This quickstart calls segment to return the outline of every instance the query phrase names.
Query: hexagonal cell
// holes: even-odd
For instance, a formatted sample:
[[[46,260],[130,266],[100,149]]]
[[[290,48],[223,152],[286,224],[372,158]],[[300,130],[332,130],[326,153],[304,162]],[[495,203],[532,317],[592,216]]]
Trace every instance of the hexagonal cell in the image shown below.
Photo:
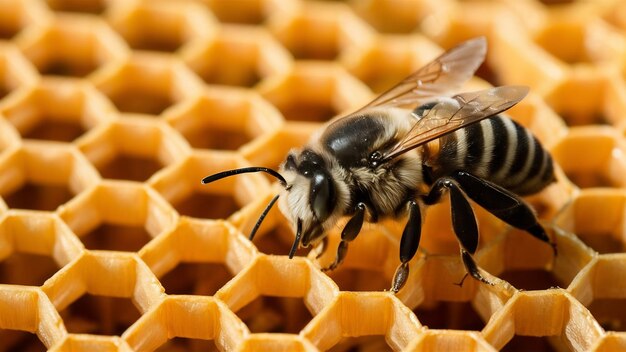
[[[535,42],[545,50],[558,59],[568,64],[589,63],[599,63],[609,61],[623,54],[625,49],[623,41],[618,32],[603,21],[596,18],[590,18],[589,12],[574,8],[569,10],[553,11],[543,27],[538,29],[534,35]]]
[[[40,286],[60,268],[79,255],[83,247],[65,224],[56,215],[27,212],[17,212],[13,211],[4,216],[0,224],[0,284]]]
[[[292,148],[301,147],[319,127],[315,124],[286,123],[282,125],[279,129],[273,132],[255,139],[255,140],[241,148],[241,154],[252,164],[267,167],[278,170],[280,164],[285,160],[288,153]],[[274,182],[275,178],[268,176],[268,179]]]
[[[178,219],[176,212],[153,190],[147,187],[127,182],[104,181],[74,199],[58,212],[61,217],[81,240],[88,249],[123,251],[138,251],[153,238],[164,232],[173,229]]]
[[[214,341],[212,340],[195,339],[178,337],[173,337],[175,338],[171,338],[165,343],[158,348],[153,351],[158,352],[186,351],[200,351],[215,352],[219,351]]]
[[[172,57],[150,53],[135,53],[127,60],[118,64],[114,63],[106,69],[91,76],[91,80],[99,90],[106,94],[121,112],[154,115],[159,115],[168,108],[190,96],[194,96],[202,87],[201,80],[196,76],[182,63]]]
[[[556,243],[558,253],[555,257],[551,247],[547,244],[518,229],[512,229],[493,241],[485,248],[476,253],[477,262],[483,269],[509,283],[518,289],[525,290],[543,290],[558,287],[567,287],[578,273],[593,258],[593,253],[574,235],[553,227],[544,225],[549,237]]]
[[[342,52],[346,48],[366,42],[373,34],[370,28],[362,23],[350,10],[345,4],[333,3],[315,3],[311,2],[302,4],[298,9],[268,23],[270,29],[274,35],[293,55],[298,60],[303,59],[312,60],[335,60]]]
[[[309,322],[312,316],[316,315],[333,300],[338,290],[332,281],[318,270],[314,268],[310,262],[302,258],[289,259],[285,256],[271,256],[259,255],[253,262],[237,275],[217,293],[216,297],[225,302],[246,324],[252,332],[285,332],[296,333]]]
[[[336,270],[325,272],[339,287],[343,291],[384,291],[390,288],[394,272],[399,264],[398,249],[398,241],[385,227],[378,224],[367,224],[362,230],[356,239],[350,242],[344,261]],[[320,255],[318,251],[312,250],[308,257],[316,261],[320,267],[328,267],[335,259],[343,227],[341,223],[329,231],[327,247],[324,253]],[[291,233],[291,243],[295,235]]]
[[[48,296],[60,313],[68,331],[78,333],[86,333],[104,335],[118,335],[122,333],[141,315],[160,302],[164,296],[163,289],[149,269],[136,255],[117,252],[87,252],[66,266],[46,282],[42,288]]]
[[[3,98],[18,88],[22,86],[34,83],[38,78],[37,72],[32,65],[28,62],[17,48],[10,44],[4,43],[0,43],[0,98]]]
[[[503,84],[529,85],[532,91],[541,94],[550,89],[570,73],[566,66],[529,39],[526,30],[520,28],[518,24],[519,18],[504,17],[508,20],[498,20],[498,29],[490,31],[488,55],[490,62],[490,66],[497,75],[499,81]],[[532,11],[524,11],[528,18],[542,18],[543,12],[536,9]]]
[[[392,3],[384,0],[375,0],[373,1],[351,1],[350,4],[354,11],[369,24],[375,28],[379,33],[390,33],[405,34],[410,33],[418,29],[420,24],[427,16],[437,12],[447,5],[445,1],[441,1],[437,2],[433,1],[409,0],[396,1]]]
[[[411,36],[390,36],[378,37],[367,46],[354,51],[354,53],[343,58],[342,63],[353,75],[365,83],[376,93],[381,93],[390,88],[434,58],[441,53],[441,49],[423,36],[419,35]]]
[[[450,256],[432,255],[427,255],[410,268],[412,273],[404,289],[399,293],[399,297],[409,307],[411,307],[421,324],[433,329],[473,330],[480,331],[499,308],[500,309],[513,294],[514,289],[508,285],[499,282],[487,272],[482,272],[488,279],[496,282],[495,286],[486,285],[470,278],[464,281],[462,286],[457,285],[465,275],[466,271],[459,255]]]
[[[8,98],[0,109],[0,113],[19,131],[23,138],[67,142],[72,142],[97,125],[112,118],[115,110],[105,97],[92,87],[78,82],[55,79],[46,79],[41,81],[36,86],[31,86]]]
[[[201,149],[226,150],[236,150],[257,138],[277,129],[281,125],[282,119],[280,113],[256,94],[236,90],[219,88],[206,90],[196,98],[188,100],[164,115],[167,122],[180,132],[194,148]]]
[[[427,330],[421,334],[404,350],[415,352],[433,352],[447,350],[447,351],[460,350],[471,352],[493,352],[497,351],[492,346],[487,343],[479,333],[466,331],[440,330]]]
[[[25,28],[36,23],[42,23],[49,19],[50,15],[42,2],[35,0],[9,0],[7,1],[3,1],[0,5],[0,38],[8,40],[13,38]]]
[[[110,122],[101,126],[83,139],[78,144],[79,149],[99,171],[103,178],[136,181],[143,181],[147,180],[164,167],[184,158],[188,155],[190,151],[188,146],[182,138],[169,126],[152,120],[134,119],[123,119]]]
[[[137,2],[122,8],[118,11],[111,12],[108,17],[109,23],[126,41],[133,49],[155,51],[170,52],[181,51],[197,42],[207,38],[213,32],[214,20],[210,12],[200,5],[192,2],[175,3],[171,2]]]
[[[108,62],[119,60],[127,55],[127,48],[122,40],[103,22],[98,19],[67,15],[63,16],[36,28],[30,36],[20,41],[19,46],[24,54],[37,68],[42,75],[49,75],[83,77],[87,76]]]
[[[534,351],[557,350],[588,351],[599,339],[603,333],[601,328],[586,309],[568,293],[559,289],[528,292],[517,292],[490,320],[482,333],[486,341],[497,349],[517,348],[515,350]],[[519,337],[534,337],[529,339],[515,340]],[[540,337],[542,337],[548,341],[541,341]]]
[[[609,332],[603,336],[593,350],[593,351],[598,352],[608,352],[622,350],[626,347],[626,334],[622,333],[617,333]]]
[[[183,57],[185,63],[208,84],[252,87],[267,77],[280,74],[285,74],[289,69],[292,63],[291,57],[281,45],[263,28],[228,25],[221,27],[216,35],[212,39],[207,40],[194,51]]]
[[[3,176],[0,180],[0,193],[9,208],[15,208],[52,211],[98,181],[97,173],[84,157],[73,148],[58,144],[32,142],[23,144],[20,148],[14,149],[0,158],[0,171]]]
[[[264,23],[268,17],[275,16],[279,16],[282,11],[292,11],[299,4],[294,0],[239,0],[237,6],[233,7],[231,1],[227,0],[202,0],[222,23],[233,23],[251,25],[259,25]]]
[[[262,82],[257,90],[271,103],[278,108],[287,120],[314,122],[323,122],[351,108],[356,108],[367,103],[371,96],[367,87],[336,65],[326,63],[310,62],[299,62],[294,65],[294,69],[287,75],[278,77],[274,80]]]
[[[40,289],[21,286],[2,285],[0,289],[0,308],[3,312],[0,318],[0,348],[4,351],[43,351],[61,341],[67,333],[59,315],[50,301]]]
[[[623,113],[626,108],[626,89],[621,78],[612,72],[598,70],[593,67],[588,68],[582,67],[574,71],[565,79],[554,85],[544,93],[544,99],[562,118],[568,125],[573,126],[596,124],[610,124],[622,129],[626,126],[626,120]]]
[[[199,351],[188,347],[202,346],[210,348],[201,351],[211,351],[215,350],[226,351],[234,350],[242,341],[248,332],[245,326],[228,308],[224,303],[211,297],[193,296],[168,296],[154,309],[141,317],[123,336],[124,340],[136,351],[164,351],[166,347],[182,340],[189,340],[190,344],[183,349],[170,349],[166,351]]]
[[[182,162],[164,171],[150,182],[151,186],[163,195],[165,199],[175,207],[180,214],[197,218],[220,219],[228,218],[240,209],[254,200],[268,188],[268,184],[262,176],[257,174],[251,174],[232,177],[205,185],[200,182],[205,176],[230,169],[240,168],[248,163],[230,154],[218,153],[194,153]]]
[[[568,290],[576,298],[587,307],[595,319],[605,331],[618,331],[622,332],[626,331],[626,297],[624,287],[625,283],[622,271],[625,258],[623,254],[600,255],[586,267],[576,278]]]
[[[598,253],[618,253],[626,251],[624,227],[624,220],[626,212],[626,191],[613,189],[592,189],[583,189],[564,210],[555,219],[555,225],[569,232],[575,233],[581,241]]]
[[[300,334],[305,337],[321,350],[327,350],[339,343],[343,337],[355,337],[381,335],[385,337],[388,347],[394,350],[402,350],[419,333],[424,330],[412,312],[393,295],[389,293],[377,292],[364,293],[340,292],[332,304],[315,317]],[[333,329],[327,329],[330,325]]]
[[[161,236],[142,249],[139,254],[157,275],[168,294],[176,294],[213,295],[237,273],[250,263],[256,254],[255,250],[245,238],[231,225],[222,221],[218,222],[183,218],[178,224],[175,230]]]
[[[552,148],[551,153],[554,159],[560,166],[568,178],[578,186],[583,188],[594,187],[624,187],[626,181],[623,176],[626,171],[626,161],[624,155],[626,151],[626,147],[620,134],[613,128],[606,126],[583,126],[570,129],[566,137],[564,138]]]

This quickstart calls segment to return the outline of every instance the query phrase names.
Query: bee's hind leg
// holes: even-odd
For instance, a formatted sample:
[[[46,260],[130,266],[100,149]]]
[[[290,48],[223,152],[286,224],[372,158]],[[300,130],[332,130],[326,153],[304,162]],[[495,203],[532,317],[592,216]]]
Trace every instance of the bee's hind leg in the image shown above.
[[[322,268],[322,271],[328,271],[333,270],[342,263],[347,253],[348,243],[355,239],[360,232],[364,221],[366,207],[364,203],[361,202],[357,204],[355,213],[343,229],[341,236],[341,241],[338,246],[335,260],[328,267]]]
[[[548,237],[544,229],[539,223],[536,216],[529,206],[518,196],[505,189],[486,180],[477,177],[464,171],[459,171],[452,176],[456,182],[458,182],[467,196],[473,200],[479,205],[489,212],[510,225],[519,229],[524,230],[538,239],[551,245],[555,256],[557,253],[556,244]]]
[[[450,198],[451,217],[454,232],[461,246],[461,257],[467,273],[457,285],[462,285],[468,274],[477,280],[487,284],[494,285],[482,276],[477,266],[472,257],[477,249],[479,237],[479,232],[474,213],[465,193],[460,184],[454,179],[446,177],[437,180],[431,189],[430,193],[423,199],[428,204],[432,204],[440,200],[444,190],[448,190]]]
[[[391,291],[397,293],[405,284],[409,274],[409,262],[415,255],[419,246],[421,235],[421,214],[419,206],[414,200],[408,201],[408,220],[402,235],[400,245],[400,259],[401,263],[395,272],[392,283]]]

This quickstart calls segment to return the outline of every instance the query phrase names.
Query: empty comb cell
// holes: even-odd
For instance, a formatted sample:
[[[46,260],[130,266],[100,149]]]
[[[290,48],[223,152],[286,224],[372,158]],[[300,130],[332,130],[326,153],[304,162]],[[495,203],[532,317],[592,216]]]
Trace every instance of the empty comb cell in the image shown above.
[[[82,139],[78,145],[80,150],[98,170],[103,178],[112,179],[138,181],[146,181],[163,168],[185,158],[190,152],[188,145],[171,127],[151,120],[137,119],[127,119],[111,121],[109,124],[101,124],[97,130],[93,130],[91,134]]]
[[[281,18],[275,18],[267,24],[274,35],[292,54],[296,60],[335,60],[341,55],[343,51],[351,46],[366,43],[373,34],[369,27],[365,25],[358,17],[353,14],[345,4],[335,3],[321,3],[307,2],[298,7],[296,11],[288,12]]]
[[[68,227],[56,215],[22,211],[11,211],[0,221],[0,250],[2,254],[0,264],[0,284],[40,286],[60,268],[81,254],[83,247]]]
[[[588,351],[603,334],[602,330],[584,306],[561,288],[542,291],[519,292],[507,302],[505,306],[494,315],[482,332],[482,334],[489,343],[497,349],[506,349],[510,343],[516,350],[526,350],[530,347],[534,350],[554,350]],[[522,336],[522,342],[516,339]],[[540,336],[546,340],[537,340]],[[529,339],[525,337],[534,337]]]
[[[64,80],[56,78],[47,78],[32,86],[26,87],[5,100],[5,104],[0,108],[0,112],[19,132],[23,138],[29,139],[68,142],[72,142],[97,125],[113,118],[114,108],[110,102],[100,93],[91,86],[81,82]]]
[[[209,342],[210,350],[232,350],[241,343],[248,332],[244,324],[219,300],[210,297],[192,296],[168,296],[155,307],[145,314],[124,334],[124,338],[134,350],[146,351],[163,350],[158,348],[175,337],[190,339],[199,339]]]
[[[370,96],[369,89],[336,64],[312,62],[295,63],[294,68],[287,75],[276,76],[274,80],[269,80],[258,86],[258,90],[264,98],[278,108],[286,120],[305,122],[324,122],[349,109],[355,109],[360,104],[364,104]]]
[[[61,217],[81,240],[88,249],[124,251],[137,252],[153,238],[173,228],[178,220],[178,216],[168,203],[163,200],[155,191],[145,186],[123,181],[106,181],[90,189],[74,199],[58,212]]]
[[[340,61],[353,75],[366,84],[374,93],[382,93],[403,79],[440,54],[440,49],[429,40],[418,34],[410,36],[380,36],[369,42],[369,45],[348,49]]]
[[[626,48],[620,33],[601,19],[590,16],[589,9],[584,6],[561,9],[549,12],[549,19],[539,28],[534,32],[534,41],[541,47],[557,59],[569,65],[592,63],[598,63],[613,60],[623,54]]]
[[[127,60],[120,62],[115,62],[105,70],[100,71],[97,75],[92,75],[90,79],[100,91],[107,95],[120,112],[133,114],[158,115],[171,106],[187,98],[195,95],[201,88],[201,80],[182,63],[170,57],[153,53],[135,53]]]
[[[229,169],[234,169],[247,164],[243,159],[236,157],[231,154],[217,153],[203,153],[197,152],[169,168],[153,178],[150,183],[181,215],[207,219],[226,219],[256,199],[252,195],[255,191],[259,196],[268,186],[267,181],[260,175],[242,175],[221,180],[207,184],[202,184],[201,180],[208,175]]]
[[[157,304],[164,298],[163,289],[145,263],[140,260],[136,254],[98,251],[85,253],[56,273],[42,288],[60,313],[69,332],[78,333],[87,333],[99,335],[120,335],[144,313]]]
[[[568,135],[551,149],[551,153],[555,161],[563,170],[568,179],[581,188],[598,187],[608,187],[619,188],[624,186],[624,171],[626,167],[626,161],[624,157],[624,139],[615,129],[609,126],[580,126],[569,130]]]
[[[586,267],[582,270],[568,289],[576,299],[587,307],[599,325],[606,331],[622,332],[626,331],[626,296],[624,288],[625,282],[623,277],[620,272],[620,268],[625,258],[623,253],[619,254],[611,254],[601,255],[596,258]]]
[[[509,283],[519,290],[546,290],[557,287],[565,288],[569,286],[576,275],[592,258],[594,253],[585,246],[574,235],[546,226],[549,238],[556,243],[557,255],[555,256],[550,245],[536,239],[529,234],[517,229],[513,229],[491,242],[489,246],[479,251],[476,255],[478,265],[490,273]]]
[[[623,108],[626,104],[626,97],[624,93],[624,82],[615,77],[613,73],[598,70],[594,67],[576,67],[567,78],[554,85],[550,90],[545,93],[544,99],[561,117],[569,126],[592,125],[614,125],[619,128],[623,128],[624,121]]]
[[[213,88],[204,90],[199,96],[187,100],[164,115],[167,122],[183,135],[192,147],[198,149],[227,150],[237,150],[245,147],[248,143],[277,129],[282,123],[282,117],[278,111],[256,94],[235,89]]]
[[[311,320],[313,321],[300,333],[321,350],[328,350],[338,343],[345,337],[384,336],[389,349],[400,350],[408,345],[408,343],[424,329],[416,318],[414,314],[395,297],[389,293],[379,292],[340,292],[332,304]],[[330,325],[333,329],[327,329]]]
[[[0,168],[2,176],[0,180],[0,193],[9,208],[40,210],[52,211],[86,189],[96,184],[99,180],[97,173],[84,157],[73,148],[69,146],[44,142],[33,142],[23,144],[20,148],[14,149],[4,155],[0,160]]]
[[[622,190],[603,188],[592,188],[582,190],[573,200],[555,219],[555,224],[565,230],[573,233],[590,248],[599,253],[621,253],[625,251],[626,236],[624,230],[624,223],[626,199],[626,193]]]
[[[139,254],[161,281],[167,294],[208,295],[213,295],[235,275],[249,265],[257,254],[253,246],[231,225],[222,221],[208,221],[182,218],[175,229],[160,236],[142,249]]]
[[[184,2],[169,2],[135,2],[126,7],[118,6],[117,11],[111,11],[108,15],[108,21],[115,30],[122,36],[132,49],[165,52],[182,52],[190,49],[213,34],[215,20],[209,11],[198,4],[190,1]]]
[[[88,76],[104,64],[124,58],[129,53],[126,45],[119,37],[104,21],[72,15],[63,15],[44,26],[35,27],[28,37],[19,41],[20,48],[24,54],[37,68],[42,75],[82,77]]]
[[[56,12],[68,12],[75,13],[99,15],[105,12],[105,10],[116,0],[46,0],[46,3],[50,9]]]
[[[208,85],[223,85],[247,87],[253,87],[263,80],[274,75],[286,74],[292,64],[292,59],[288,52],[271,36],[269,32],[262,28],[231,25],[223,25],[215,36],[204,41],[192,52],[184,53],[183,59],[187,65],[203,79]]]

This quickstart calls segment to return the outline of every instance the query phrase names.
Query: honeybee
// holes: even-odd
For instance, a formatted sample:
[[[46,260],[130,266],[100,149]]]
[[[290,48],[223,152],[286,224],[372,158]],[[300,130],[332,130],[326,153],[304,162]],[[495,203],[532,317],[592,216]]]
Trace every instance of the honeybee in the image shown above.
[[[450,95],[474,75],[486,55],[486,39],[478,38],[464,42],[444,53],[357,111],[331,121],[311,138],[304,147],[290,151],[278,171],[263,167],[250,167],[226,171],[204,178],[203,183],[246,172],[266,172],[279,180],[284,189],[270,201],[251,232],[251,240],[271,208],[281,196],[279,206],[282,213],[295,224],[296,236],[289,254],[290,259],[299,246],[319,245],[325,247],[326,231],[344,217],[350,217],[343,229],[335,260],[325,270],[335,269],[344,259],[350,242],[357,237],[365,221],[372,222],[388,217],[407,220],[401,237],[399,255],[400,263],[394,275],[390,291],[398,292],[406,282],[409,272],[409,262],[415,255],[419,245],[425,208],[440,201],[446,192],[450,196],[452,227],[460,245],[460,255],[467,272],[460,284],[469,275],[483,283],[494,284],[482,276],[472,256],[478,247],[479,231],[469,199],[505,222],[551,245],[556,255],[556,247],[537,220],[535,213],[519,196],[536,193],[555,180],[552,159],[533,135],[518,123],[500,114],[515,105],[527,95],[528,88],[520,86],[503,86],[477,91]]]

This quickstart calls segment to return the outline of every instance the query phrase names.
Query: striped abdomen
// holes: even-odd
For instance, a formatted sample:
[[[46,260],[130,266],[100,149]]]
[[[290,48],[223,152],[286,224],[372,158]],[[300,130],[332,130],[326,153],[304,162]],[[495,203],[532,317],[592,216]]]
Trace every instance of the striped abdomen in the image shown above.
[[[554,181],[554,172],[552,159],[539,142],[528,130],[512,120],[498,115],[481,121],[444,136],[440,140],[440,152],[431,162],[435,173],[434,177],[440,177],[458,170],[463,170],[495,183],[515,193],[522,195],[535,193]]]

